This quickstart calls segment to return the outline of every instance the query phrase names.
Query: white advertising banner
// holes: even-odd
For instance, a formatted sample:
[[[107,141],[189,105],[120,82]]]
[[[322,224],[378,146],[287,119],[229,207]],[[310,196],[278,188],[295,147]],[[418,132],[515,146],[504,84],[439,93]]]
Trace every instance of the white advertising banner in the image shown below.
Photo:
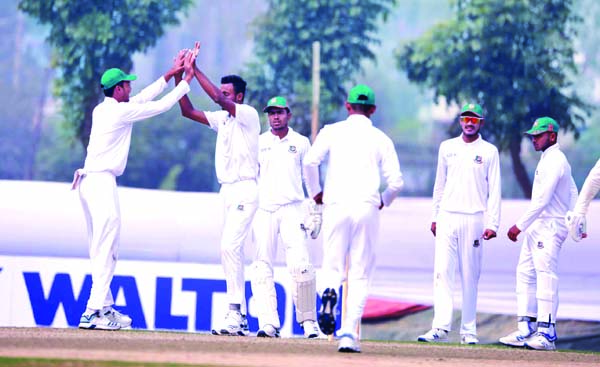
[[[197,332],[209,332],[212,326],[223,320],[228,309],[225,293],[225,282],[221,265],[203,265],[177,262],[123,261],[118,262],[111,288],[115,299],[115,307],[133,318],[132,328]],[[63,328],[68,327],[77,327],[81,315],[85,308],[91,287],[89,259],[16,256],[0,256],[0,293],[5,297],[0,304],[0,327],[29,327],[42,326]],[[274,271],[278,306],[283,336],[303,335],[303,331],[295,321],[290,285],[291,278],[286,268],[278,267]],[[250,283],[246,281],[246,295],[248,302],[248,317],[250,330],[255,332],[258,327]]]

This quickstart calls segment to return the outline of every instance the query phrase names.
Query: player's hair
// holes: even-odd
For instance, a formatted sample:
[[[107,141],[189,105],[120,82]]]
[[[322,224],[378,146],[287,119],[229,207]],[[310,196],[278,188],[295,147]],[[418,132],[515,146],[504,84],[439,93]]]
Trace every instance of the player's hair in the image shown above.
[[[232,84],[235,94],[242,93],[245,98],[245,96],[247,83],[240,76],[236,75],[228,75],[221,78],[221,84]],[[243,97],[242,100],[243,102]]]
[[[104,95],[107,97],[112,97],[114,93],[115,88],[118,86],[123,86],[123,85],[125,81],[120,81],[112,87],[108,89],[103,89]]]
[[[370,110],[370,109],[374,107],[374,105],[368,104],[364,104],[352,103],[351,106],[354,111],[364,114],[367,114]]]

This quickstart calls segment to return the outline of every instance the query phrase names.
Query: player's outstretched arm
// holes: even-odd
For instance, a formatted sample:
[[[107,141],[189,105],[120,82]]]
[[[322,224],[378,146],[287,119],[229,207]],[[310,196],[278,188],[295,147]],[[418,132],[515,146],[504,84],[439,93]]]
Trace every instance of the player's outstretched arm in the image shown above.
[[[179,101],[180,110],[182,115],[183,116],[190,119],[208,126],[209,123],[203,111],[195,109],[187,95],[184,95]],[[176,84],[179,84],[183,78],[183,73],[181,72],[174,74]],[[195,74],[194,70],[194,66],[192,62],[190,71],[186,71],[186,76],[193,78]]]
[[[224,110],[228,111],[232,116],[236,117],[236,111],[235,104],[232,100],[228,99],[218,87],[210,81],[206,75],[194,64],[194,68],[195,76],[199,83],[202,88],[214,102],[221,106]],[[194,52],[199,52],[200,44],[199,42],[196,42]]]

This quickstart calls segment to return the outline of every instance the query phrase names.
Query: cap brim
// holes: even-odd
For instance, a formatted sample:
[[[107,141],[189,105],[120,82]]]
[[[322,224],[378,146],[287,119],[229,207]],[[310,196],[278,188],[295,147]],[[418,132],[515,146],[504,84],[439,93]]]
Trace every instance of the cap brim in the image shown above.
[[[468,113],[474,115],[474,116],[479,118],[483,118],[483,116],[473,111],[468,110],[466,111],[461,112],[460,116],[463,116]]]
[[[268,110],[272,108],[285,109],[289,112],[290,111],[289,107],[285,106],[266,106],[263,110],[264,113],[268,112]]]
[[[547,131],[538,131],[530,129],[530,130],[527,131],[522,134],[534,136],[536,135],[539,135]]]
[[[131,74],[127,75],[127,76],[123,78],[123,81],[133,81],[137,79],[137,76],[133,74]]]

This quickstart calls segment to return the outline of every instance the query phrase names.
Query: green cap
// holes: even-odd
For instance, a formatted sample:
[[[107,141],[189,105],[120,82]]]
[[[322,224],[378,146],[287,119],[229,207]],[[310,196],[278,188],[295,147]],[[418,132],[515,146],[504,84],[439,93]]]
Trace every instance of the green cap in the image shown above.
[[[545,132],[553,132],[558,133],[559,129],[558,123],[553,119],[549,117],[543,117],[536,119],[532,126],[529,130],[524,133],[530,135],[537,135],[541,134]]]
[[[483,111],[482,107],[478,104],[474,103],[467,103],[462,107],[461,112],[461,116],[466,113],[470,113],[475,115],[478,117],[483,118]]]
[[[271,98],[268,102],[266,107],[264,107],[263,112],[268,112],[268,109],[273,107],[274,108],[283,108],[287,109],[288,112],[290,112],[290,109],[285,98],[281,96],[276,96]]]
[[[132,74],[127,74],[120,69],[116,68],[107,69],[103,74],[101,78],[101,85],[103,89],[110,89],[118,83],[122,81],[132,81],[137,79],[137,76]]]
[[[371,88],[363,84],[359,84],[352,88],[349,93],[347,98],[347,102],[351,104],[356,104],[375,105],[375,94]]]

